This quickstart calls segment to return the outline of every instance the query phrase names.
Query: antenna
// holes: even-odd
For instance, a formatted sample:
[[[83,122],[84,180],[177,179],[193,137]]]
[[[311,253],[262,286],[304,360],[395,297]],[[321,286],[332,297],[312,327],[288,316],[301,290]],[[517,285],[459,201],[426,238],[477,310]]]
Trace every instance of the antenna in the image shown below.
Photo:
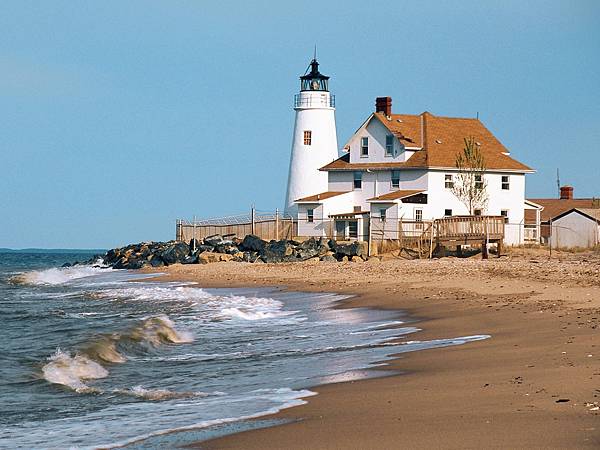
[[[476,114],[476,118],[479,119],[479,111],[477,111]]]
[[[317,45],[315,42],[314,51],[314,55],[313,59],[316,60],[317,58]]]
[[[560,181],[559,172],[559,168],[557,168],[556,173],[556,177],[557,187],[559,196],[560,198]]]

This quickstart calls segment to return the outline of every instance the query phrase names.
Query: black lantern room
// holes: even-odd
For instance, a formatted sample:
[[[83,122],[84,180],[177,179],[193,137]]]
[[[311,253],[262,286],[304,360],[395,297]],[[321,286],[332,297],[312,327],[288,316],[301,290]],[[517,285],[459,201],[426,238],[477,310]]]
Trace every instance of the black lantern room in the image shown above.
[[[321,74],[318,69],[319,63],[314,58],[310,64],[311,68],[311,72],[301,77],[300,76],[301,84],[301,91],[328,91],[328,83],[329,77]]]

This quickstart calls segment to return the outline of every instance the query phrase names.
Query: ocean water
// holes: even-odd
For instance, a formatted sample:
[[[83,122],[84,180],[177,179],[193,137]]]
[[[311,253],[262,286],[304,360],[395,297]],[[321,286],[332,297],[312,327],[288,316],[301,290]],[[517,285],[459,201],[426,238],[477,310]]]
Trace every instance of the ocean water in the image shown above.
[[[400,312],[334,308],[342,295],[283,292],[276,289],[205,289],[195,284],[143,281],[143,276],[134,272],[87,266],[58,268],[63,262],[84,259],[87,255],[0,253],[0,308],[2,343],[0,349],[0,448],[48,449],[61,448],[168,448],[253,426],[247,420],[306,402],[311,386],[365,376],[365,369],[383,364],[395,353],[460,344],[489,337],[484,335],[457,337],[432,341],[415,341],[408,336],[418,329],[404,323]]]

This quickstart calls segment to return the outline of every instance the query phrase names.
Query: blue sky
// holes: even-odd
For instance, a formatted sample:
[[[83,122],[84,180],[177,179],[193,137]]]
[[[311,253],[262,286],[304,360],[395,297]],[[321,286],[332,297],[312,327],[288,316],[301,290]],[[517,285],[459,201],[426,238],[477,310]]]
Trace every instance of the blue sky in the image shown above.
[[[302,2],[280,1],[62,1],[42,2],[6,0],[0,5],[0,247],[110,247],[134,241],[173,239],[176,217],[208,217],[244,212],[255,202],[259,209],[272,210],[283,205],[293,123],[292,100],[316,42],[322,71],[332,77],[330,88],[336,96],[338,137],[340,146],[372,111],[375,96],[393,96],[393,112],[473,117],[479,112],[481,121],[512,151],[512,155],[539,171],[527,178],[527,195],[533,197],[556,195],[556,168],[560,168],[561,182],[575,185],[575,196],[600,196],[600,57],[600,1],[422,1],[418,2],[360,1]]]

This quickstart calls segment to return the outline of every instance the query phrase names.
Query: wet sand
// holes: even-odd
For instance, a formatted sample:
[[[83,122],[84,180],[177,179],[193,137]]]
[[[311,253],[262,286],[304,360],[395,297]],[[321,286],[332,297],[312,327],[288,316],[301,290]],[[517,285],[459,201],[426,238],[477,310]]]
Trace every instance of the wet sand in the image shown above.
[[[304,263],[271,265],[236,263],[218,263],[207,265],[172,266],[162,270],[171,279],[196,281],[205,287],[260,286],[285,286],[293,290],[350,293],[356,295],[342,307],[363,306],[400,309],[419,320],[414,325],[424,330],[410,336],[411,340],[424,340],[490,333],[491,339],[455,347],[434,349],[402,354],[386,368],[398,371],[399,375],[326,385],[314,388],[320,395],[308,398],[306,405],[282,411],[274,417],[292,420],[289,424],[240,433],[196,444],[192,447],[212,449],[376,449],[417,448],[600,448],[600,331],[600,260],[599,256],[565,255],[561,261],[544,256],[524,254],[495,260],[447,259],[430,261],[374,260],[363,263]]]

